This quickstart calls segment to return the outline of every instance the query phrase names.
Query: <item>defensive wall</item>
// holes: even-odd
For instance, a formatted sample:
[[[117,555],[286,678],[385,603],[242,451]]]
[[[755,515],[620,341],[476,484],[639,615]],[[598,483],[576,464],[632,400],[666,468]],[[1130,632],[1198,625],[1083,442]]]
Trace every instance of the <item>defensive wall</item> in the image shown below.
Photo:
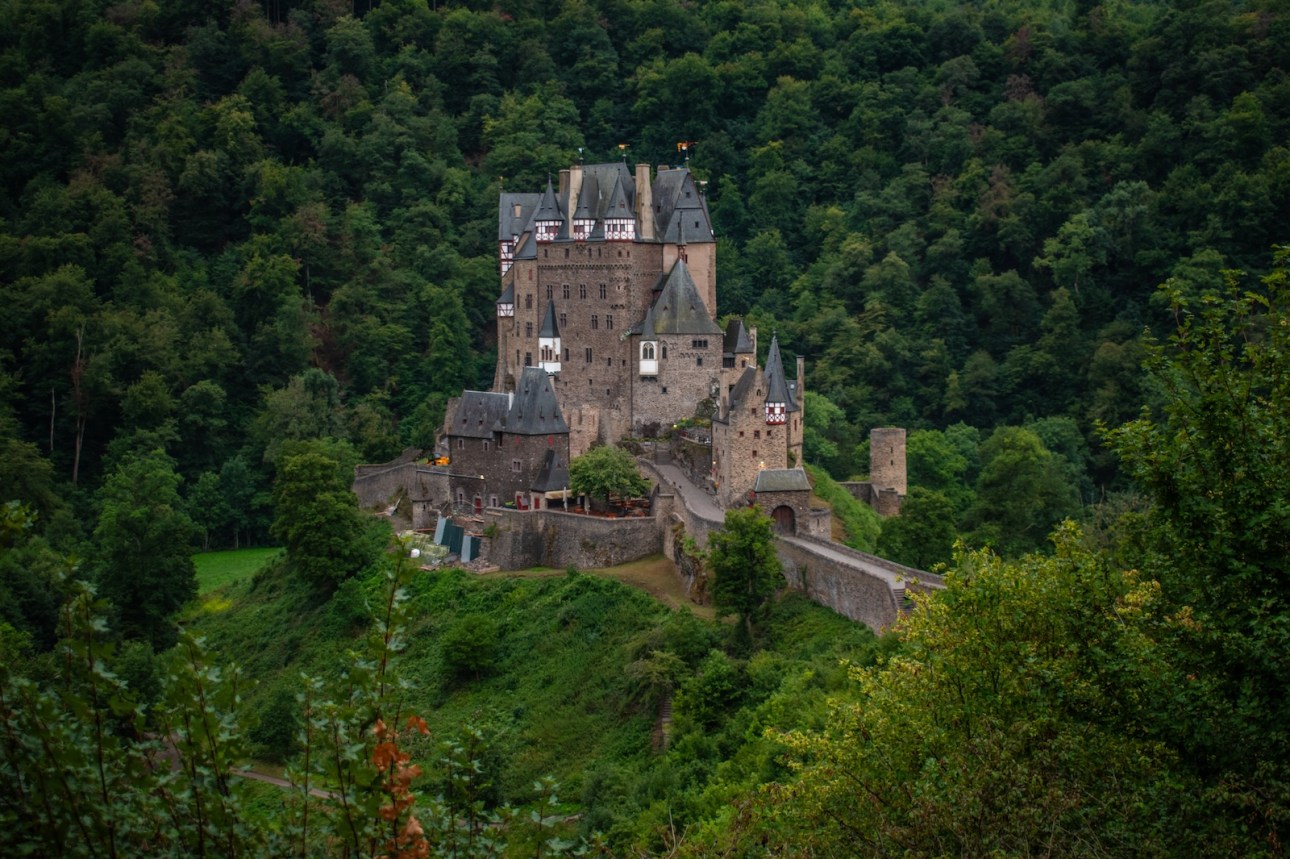
[[[907,595],[912,592],[938,590],[944,587],[942,577],[912,568],[829,541],[797,536],[777,539],[777,550],[790,586],[802,591],[814,601],[856,621],[864,623],[877,633],[889,628],[911,607]]]
[[[659,526],[662,553],[674,563],[688,597],[702,604],[709,602],[706,573],[698,559],[693,554],[693,549],[705,549],[711,533],[721,530],[724,525],[724,516],[706,515],[685,505],[679,486],[675,486],[651,461],[639,456],[637,462],[655,483],[652,508]]]
[[[483,556],[503,569],[522,569],[533,566],[591,568],[603,568],[631,562],[663,551],[661,528],[657,515],[611,519],[550,509],[523,511],[489,507],[482,512],[483,530],[486,540]]]

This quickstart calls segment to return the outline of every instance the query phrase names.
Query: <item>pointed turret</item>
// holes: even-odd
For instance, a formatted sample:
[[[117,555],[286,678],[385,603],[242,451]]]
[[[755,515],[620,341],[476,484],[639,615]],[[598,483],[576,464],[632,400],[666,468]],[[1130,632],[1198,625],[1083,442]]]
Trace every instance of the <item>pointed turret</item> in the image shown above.
[[[604,222],[604,238],[609,241],[631,241],[635,239],[635,230],[636,224],[634,214],[620,176],[616,176],[614,184],[605,209]]]
[[[764,374],[767,386],[767,392],[764,409],[766,424],[786,424],[788,413],[797,411],[797,406],[785,376],[777,338],[774,334],[769,349]]]
[[[534,233],[538,242],[550,242],[557,238],[564,222],[564,217],[560,210],[554,187],[548,176],[548,185],[534,213]]]
[[[539,366],[549,374],[558,374],[561,369],[560,357],[561,347],[561,341],[554,308],[554,302],[549,302],[539,335]]]
[[[503,292],[497,301],[497,316],[501,318],[515,317],[515,293],[513,283],[508,283]]]

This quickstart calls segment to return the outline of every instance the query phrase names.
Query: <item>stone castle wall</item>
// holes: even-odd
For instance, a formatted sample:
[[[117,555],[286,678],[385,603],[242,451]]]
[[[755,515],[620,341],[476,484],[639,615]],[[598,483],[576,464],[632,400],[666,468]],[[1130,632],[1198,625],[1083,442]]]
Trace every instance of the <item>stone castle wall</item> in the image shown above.
[[[638,560],[663,551],[662,529],[656,516],[622,519],[608,519],[554,510],[528,511],[490,509],[483,512],[484,531],[486,538],[484,554],[489,561],[504,569],[523,569],[533,566],[591,568],[605,568]]]

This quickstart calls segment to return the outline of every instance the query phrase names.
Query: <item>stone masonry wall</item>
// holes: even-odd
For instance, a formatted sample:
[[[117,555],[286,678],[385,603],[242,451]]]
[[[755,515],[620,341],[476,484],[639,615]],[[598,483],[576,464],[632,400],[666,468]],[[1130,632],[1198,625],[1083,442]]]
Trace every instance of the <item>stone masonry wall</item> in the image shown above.
[[[900,608],[896,594],[886,582],[874,576],[866,575],[853,568],[813,553],[797,545],[777,540],[777,552],[784,567],[785,576],[790,586],[805,593],[811,599],[855,621],[864,623],[877,633],[889,628],[898,620]]]
[[[484,529],[487,536],[484,553],[488,560],[504,569],[521,569],[533,566],[592,568],[603,568],[638,560],[663,550],[660,524],[654,516],[632,519],[606,519],[554,510],[526,511],[491,509],[483,513]]]
[[[359,500],[360,507],[368,508],[383,508],[392,503],[401,491],[409,490],[413,487],[418,466],[415,462],[402,462],[391,465],[360,465],[355,467],[355,478],[352,488]]]

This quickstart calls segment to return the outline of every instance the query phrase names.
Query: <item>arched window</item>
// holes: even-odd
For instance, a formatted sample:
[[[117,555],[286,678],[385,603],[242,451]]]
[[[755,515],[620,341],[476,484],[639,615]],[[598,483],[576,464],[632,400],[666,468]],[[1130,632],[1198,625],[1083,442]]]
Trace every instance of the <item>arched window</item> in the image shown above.
[[[641,360],[655,360],[655,344],[652,342],[645,342],[641,344]]]

